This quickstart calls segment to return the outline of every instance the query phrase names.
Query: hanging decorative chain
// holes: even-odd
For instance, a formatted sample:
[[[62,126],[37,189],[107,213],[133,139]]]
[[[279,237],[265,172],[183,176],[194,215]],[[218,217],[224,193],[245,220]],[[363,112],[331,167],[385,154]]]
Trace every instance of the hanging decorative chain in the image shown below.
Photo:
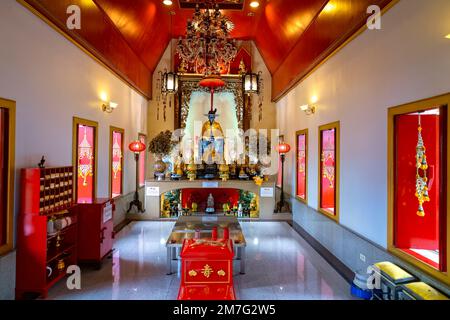
[[[262,72],[259,72],[259,96],[258,94],[259,100],[258,106],[259,110],[259,121],[260,123],[263,119],[263,111],[264,93],[264,82],[262,76]]]
[[[158,78],[156,84],[157,90],[157,94],[156,98],[157,104],[157,121],[159,121],[160,117],[160,109],[161,91],[161,80],[159,79]]]
[[[186,37],[183,40],[180,36],[177,46],[177,52],[182,60],[184,66],[192,66],[197,73],[205,76],[218,75],[229,72],[230,63],[235,57],[237,53],[237,49],[235,40],[229,40],[229,32],[234,28],[234,24],[225,16],[220,12],[218,4],[214,4],[214,1],[206,1],[206,9],[200,10],[198,3],[192,20],[188,20],[187,25]]]
[[[427,172],[428,166],[426,154],[426,148],[423,141],[422,132],[423,129],[421,125],[421,116],[419,113],[418,122],[418,140],[416,148],[416,190],[415,195],[417,198],[419,203],[418,208],[417,215],[421,217],[425,216],[425,212],[423,206],[424,202],[429,202],[430,200],[428,192],[428,183]]]

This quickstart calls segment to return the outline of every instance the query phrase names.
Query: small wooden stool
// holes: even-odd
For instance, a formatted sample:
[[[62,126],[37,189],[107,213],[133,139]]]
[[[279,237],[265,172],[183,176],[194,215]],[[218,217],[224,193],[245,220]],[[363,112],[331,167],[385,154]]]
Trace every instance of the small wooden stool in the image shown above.
[[[398,300],[398,294],[402,289],[401,285],[412,282],[417,281],[415,277],[391,262],[380,262],[374,264],[376,274],[377,272],[381,279],[381,288],[374,290],[373,294],[375,299],[384,300]]]
[[[399,294],[399,300],[449,300],[449,298],[445,295],[440,292],[427,284],[423,282],[415,282],[402,285]]]

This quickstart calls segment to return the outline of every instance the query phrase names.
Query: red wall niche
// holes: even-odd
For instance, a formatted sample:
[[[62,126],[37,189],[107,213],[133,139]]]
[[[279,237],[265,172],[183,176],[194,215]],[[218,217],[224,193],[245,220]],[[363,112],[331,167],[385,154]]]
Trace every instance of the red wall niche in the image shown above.
[[[394,243],[397,248],[405,250],[425,262],[441,269],[444,267],[410,251],[410,249],[419,249],[435,251],[439,250],[440,262],[445,261],[445,243],[441,239],[440,225],[445,223],[445,213],[440,212],[447,206],[442,207],[443,185],[441,180],[443,164],[446,147],[441,150],[440,145],[444,146],[445,126],[441,122],[444,115],[421,114],[422,135],[426,151],[428,166],[427,175],[430,201],[423,204],[425,216],[421,217],[417,215],[418,205],[418,200],[415,195],[416,189],[416,168],[415,164],[416,148],[418,137],[418,126],[419,116],[415,113],[395,116],[395,156],[394,231]]]
[[[301,198],[306,200],[306,134],[300,134],[297,138],[297,148],[298,152],[297,155],[297,196]]]
[[[113,141],[112,148],[112,158],[111,171],[112,169],[111,176],[112,180],[111,191],[113,198],[119,196],[123,193],[122,186],[122,173],[123,167],[122,169],[123,159],[123,133],[118,131],[113,131],[112,134]]]
[[[335,216],[335,206],[336,188],[335,175],[336,169],[335,165],[336,151],[336,129],[330,129],[321,131],[321,146],[320,155],[321,159],[320,170],[321,174],[320,195],[320,207]]]
[[[0,108],[0,246],[5,244],[6,242],[7,231],[6,227],[7,223],[7,186],[8,156],[8,110],[4,108]]]
[[[209,194],[212,194],[214,198],[215,209],[218,211],[222,211],[223,207],[223,204],[227,203],[230,204],[230,207],[237,206],[240,197],[238,189],[228,188],[219,188],[221,189],[213,188],[189,188],[183,189],[181,191],[182,204],[183,208],[191,208],[193,202],[197,203],[199,211],[205,211],[207,205],[207,201]]]
[[[96,159],[95,150],[95,128],[90,126],[78,125],[77,130],[78,139],[77,152],[77,203],[90,203],[93,201],[94,193],[94,189],[95,163]]]

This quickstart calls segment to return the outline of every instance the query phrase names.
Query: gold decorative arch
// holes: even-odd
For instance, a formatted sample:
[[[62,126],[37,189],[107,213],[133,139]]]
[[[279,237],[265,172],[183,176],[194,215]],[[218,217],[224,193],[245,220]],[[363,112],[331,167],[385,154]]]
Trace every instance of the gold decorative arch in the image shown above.
[[[209,88],[203,88],[198,84],[202,77],[198,75],[190,75],[188,76],[180,76],[179,91],[175,99],[175,106],[174,127],[184,129],[186,125],[187,118],[189,113],[191,96],[194,91],[209,92]],[[249,129],[250,125],[251,105],[251,98],[248,96],[243,94],[242,85],[242,78],[239,76],[224,76],[223,78],[226,83],[225,87],[217,90],[216,93],[225,92],[233,93],[234,97],[235,97],[236,113],[239,128],[245,131]]]

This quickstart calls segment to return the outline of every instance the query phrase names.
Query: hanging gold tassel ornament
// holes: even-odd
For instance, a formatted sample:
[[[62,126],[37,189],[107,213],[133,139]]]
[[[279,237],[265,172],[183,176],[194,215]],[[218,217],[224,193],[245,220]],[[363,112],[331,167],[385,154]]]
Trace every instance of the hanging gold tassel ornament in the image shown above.
[[[425,147],[422,135],[421,117],[419,113],[418,136],[418,142],[416,148],[416,190],[415,195],[419,201],[417,215],[421,217],[425,217],[425,212],[423,206],[424,202],[429,202],[430,200],[428,190],[428,183],[427,172],[428,166],[426,154],[426,147]]]

